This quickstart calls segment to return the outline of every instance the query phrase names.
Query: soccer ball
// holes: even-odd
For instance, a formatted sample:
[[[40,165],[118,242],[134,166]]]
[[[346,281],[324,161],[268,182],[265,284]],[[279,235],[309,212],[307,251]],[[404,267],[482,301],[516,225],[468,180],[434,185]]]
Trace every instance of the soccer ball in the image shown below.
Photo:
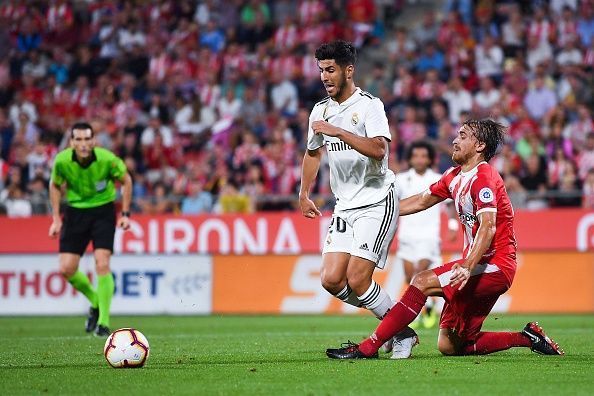
[[[145,363],[149,356],[149,343],[145,336],[138,330],[131,328],[122,328],[113,332],[108,338],[104,347],[104,355],[108,363],[115,368],[133,368],[142,367]]]

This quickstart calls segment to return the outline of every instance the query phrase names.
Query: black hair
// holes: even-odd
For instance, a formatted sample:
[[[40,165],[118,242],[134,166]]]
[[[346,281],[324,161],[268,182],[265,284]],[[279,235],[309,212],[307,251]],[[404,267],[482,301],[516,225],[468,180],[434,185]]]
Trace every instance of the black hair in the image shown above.
[[[91,137],[95,136],[94,135],[94,132],[92,126],[91,127],[90,123],[84,122],[76,122],[71,128],[71,138],[74,138],[74,130],[80,130],[89,129],[91,132]]]
[[[505,126],[491,119],[484,119],[480,120],[470,119],[465,121],[462,125],[471,129],[474,136],[475,136],[479,143],[484,143],[486,147],[482,152],[485,161],[490,161],[496,153],[499,146],[503,144],[505,139]]]
[[[357,52],[352,43],[341,40],[337,40],[332,42],[323,44],[318,47],[315,52],[315,57],[318,61],[323,60],[329,60],[333,59],[339,66],[344,67],[351,65],[355,65],[357,58]]]
[[[410,146],[407,152],[407,157],[406,155],[407,162],[410,162],[414,149],[426,149],[430,160],[430,167],[434,164],[436,153],[435,149],[433,145],[427,141],[422,140],[418,140],[413,142]]]

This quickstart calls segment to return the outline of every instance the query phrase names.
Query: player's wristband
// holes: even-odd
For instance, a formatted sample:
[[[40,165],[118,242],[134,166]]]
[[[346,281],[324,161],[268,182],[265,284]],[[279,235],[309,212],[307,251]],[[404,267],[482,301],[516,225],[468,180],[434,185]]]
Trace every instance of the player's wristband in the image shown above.
[[[122,217],[126,217],[130,218],[130,212],[128,211],[122,211],[121,214]]]
[[[453,218],[448,220],[448,229],[452,231],[458,231],[459,227],[459,223],[455,218],[454,220]]]

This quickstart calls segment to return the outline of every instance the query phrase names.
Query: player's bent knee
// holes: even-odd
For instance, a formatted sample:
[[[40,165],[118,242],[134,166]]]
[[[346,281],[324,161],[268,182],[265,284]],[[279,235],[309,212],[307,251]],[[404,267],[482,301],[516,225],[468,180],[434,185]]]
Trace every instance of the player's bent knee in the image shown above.
[[[330,293],[333,294],[339,293],[343,289],[346,284],[346,278],[342,276],[335,274],[331,274],[324,271],[321,276],[321,281],[322,287]]]
[[[97,261],[96,264],[96,271],[98,275],[105,275],[109,273],[110,273],[110,268],[109,261]]]
[[[78,260],[74,257],[70,257],[67,255],[61,255],[59,265],[59,271],[62,276],[66,279],[71,278],[76,272],[78,268]]]
[[[431,270],[425,270],[415,275],[412,280],[411,284],[427,295],[428,292],[436,288],[440,287],[438,278],[435,273]]]
[[[66,279],[68,280],[69,279],[76,273],[76,267],[74,267],[64,266],[60,265],[59,270],[60,274]]]
[[[445,356],[454,356],[458,355],[457,351],[456,350],[453,346],[446,346],[438,345],[438,349],[441,354]]]
[[[446,338],[440,337],[438,340],[438,349],[441,354],[445,356],[455,356],[459,354],[458,351],[455,346],[451,341]]]

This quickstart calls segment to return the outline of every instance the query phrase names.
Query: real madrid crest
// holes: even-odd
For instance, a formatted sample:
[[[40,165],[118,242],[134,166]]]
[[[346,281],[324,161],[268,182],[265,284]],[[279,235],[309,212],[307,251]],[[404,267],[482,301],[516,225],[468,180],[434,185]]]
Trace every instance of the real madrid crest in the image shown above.
[[[352,125],[354,126],[358,124],[359,120],[358,115],[357,113],[353,113],[351,120]]]

